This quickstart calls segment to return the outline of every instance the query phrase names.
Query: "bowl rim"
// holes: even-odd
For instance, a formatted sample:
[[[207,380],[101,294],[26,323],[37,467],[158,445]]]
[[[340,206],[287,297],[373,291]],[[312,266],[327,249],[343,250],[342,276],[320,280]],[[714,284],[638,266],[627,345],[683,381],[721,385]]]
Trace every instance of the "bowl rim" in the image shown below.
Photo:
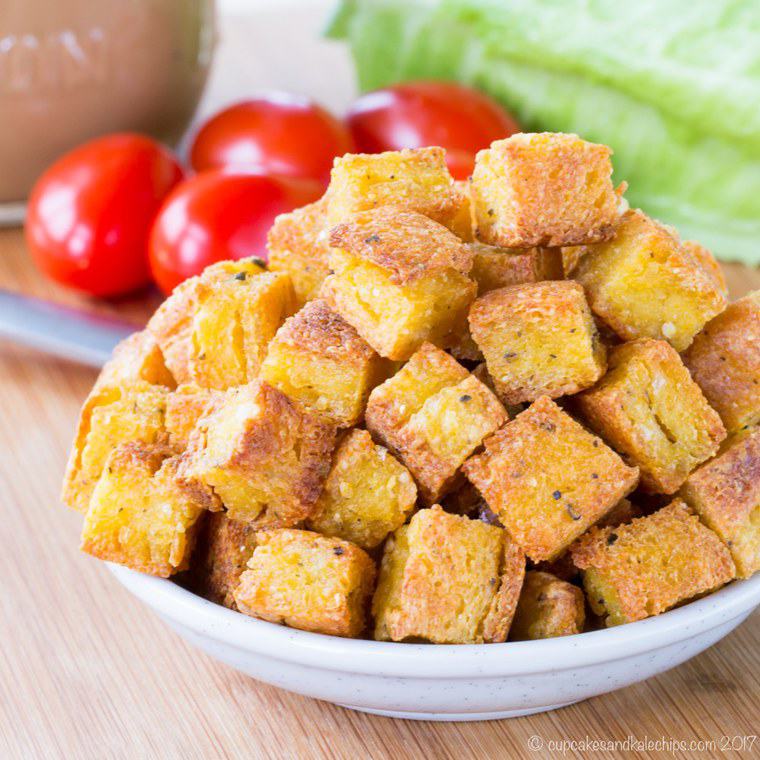
[[[600,664],[663,648],[671,644],[692,638],[750,612],[760,604],[760,572],[751,579],[734,581],[716,592],[654,617],[621,626],[564,637],[543,640],[482,644],[437,645],[388,642],[344,638],[299,630],[253,618],[211,602],[170,580],[146,575],[112,563],[107,563],[111,572],[121,584],[165,619],[204,638],[212,639],[221,644],[278,660],[328,670],[387,677],[444,678],[471,678],[544,673]]]

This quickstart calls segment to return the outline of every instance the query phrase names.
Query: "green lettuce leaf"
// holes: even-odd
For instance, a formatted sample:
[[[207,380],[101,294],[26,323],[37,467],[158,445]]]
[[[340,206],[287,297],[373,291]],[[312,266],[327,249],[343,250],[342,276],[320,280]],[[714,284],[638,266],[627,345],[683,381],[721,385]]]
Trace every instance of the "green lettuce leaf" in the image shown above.
[[[570,131],[613,147],[616,179],[629,181],[628,200],[652,215],[677,227],[684,238],[697,239],[725,259],[760,264],[760,43],[760,3],[749,0],[639,0],[629,3],[607,0],[344,0],[329,33],[350,43],[363,91],[398,81],[423,78],[449,79],[471,84],[491,94],[517,116],[526,130]]]

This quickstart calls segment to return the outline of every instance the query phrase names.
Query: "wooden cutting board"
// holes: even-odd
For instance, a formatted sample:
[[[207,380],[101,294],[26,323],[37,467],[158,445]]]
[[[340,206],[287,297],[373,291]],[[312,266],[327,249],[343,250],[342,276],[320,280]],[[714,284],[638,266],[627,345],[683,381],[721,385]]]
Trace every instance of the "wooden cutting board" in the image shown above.
[[[481,758],[558,757],[547,749],[550,741],[681,740],[718,742],[713,750],[675,753],[681,757],[718,757],[727,736],[737,748],[749,746],[742,738],[758,732],[760,696],[760,615],[755,614],[737,631],[699,657],[656,679],[552,713],[498,722],[457,724],[420,723],[373,717],[294,695],[253,681],[191,649],[123,590],[99,562],[77,552],[80,517],[59,506],[58,490],[77,412],[95,377],[92,371],[0,343],[0,758],[265,758]],[[345,51],[315,38],[322,18],[317,12],[283,12],[223,23],[222,43],[203,112],[262,86],[274,86],[314,94],[336,109],[350,99],[352,83]],[[0,286],[85,306],[81,300],[46,283],[30,266],[20,231],[0,231]],[[158,299],[154,297],[127,300],[115,306],[88,305],[143,321]],[[760,272],[737,266],[726,267],[733,297],[760,286]],[[568,757],[672,757],[670,751],[620,751],[614,752],[568,751]],[[538,736],[545,749],[531,752],[529,739]],[[757,742],[753,751],[735,752],[736,757],[758,755]]]

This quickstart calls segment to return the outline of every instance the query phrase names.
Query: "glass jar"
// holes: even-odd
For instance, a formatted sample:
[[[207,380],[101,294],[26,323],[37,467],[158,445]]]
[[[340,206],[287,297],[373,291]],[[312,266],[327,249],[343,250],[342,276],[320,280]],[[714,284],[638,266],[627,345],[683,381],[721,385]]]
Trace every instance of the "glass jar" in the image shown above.
[[[191,119],[205,83],[214,44],[214,0],[5,0],[0,15],[0,205],[24,200],[39,174],[62,153],[93,137],[116,131],[139,131],[172,145],[178,141]]]

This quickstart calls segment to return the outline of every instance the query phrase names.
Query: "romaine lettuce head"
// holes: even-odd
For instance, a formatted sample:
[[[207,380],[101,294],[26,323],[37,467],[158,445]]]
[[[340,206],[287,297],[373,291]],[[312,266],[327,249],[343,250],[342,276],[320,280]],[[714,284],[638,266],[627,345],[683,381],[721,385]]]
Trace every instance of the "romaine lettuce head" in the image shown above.
[[[677,227],[684,238],[698,239],[722,258],[760,264],[760,43],[760,3],[749,0],[638,0],[634,3],[603,0],[344,0],[329,33],[349,41],[356,61],[360,87],[365,90],[404,80],[435,78],[461,81],[486,91],[508,108],[527,130],[571,131],[614,148],[615,179],[629,181],[628,200],[652,215]]]

